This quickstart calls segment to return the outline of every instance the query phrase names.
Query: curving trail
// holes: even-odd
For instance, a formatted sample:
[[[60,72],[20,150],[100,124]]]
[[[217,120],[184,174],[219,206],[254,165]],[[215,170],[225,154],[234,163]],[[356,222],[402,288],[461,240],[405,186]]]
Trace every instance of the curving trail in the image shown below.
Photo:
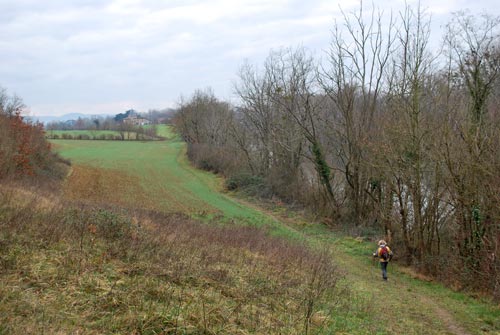
[[[338,322],[338,329],[347,334],[500,334],[500,308],[449,290],[436,283],[420,281],[406,274],[395,263],[389,266],[389,283],[381,282],[379,270],[370,258],[373,244],[332,232],[325,227],[310,223],[303,217],[289,213],[283,208],[266,209],[257,204],[222,193],[222,180],[209,173],[193,169],[185,157],[185,144],[169,135],[170,140],[158,142],[72,141],[53,141],[61,154],[73,161],[73,172],[67,181],[65,191],[67,196],[91,202],[103,202],[129,208],[144,208],[166,212],[182,212],[204,220],[231,221],[239,223],[270,227],[272,233],[298,239],[314,245],[333,249],[336,260],[345,277],[341,285],[347,288],[350,304],[344,307],[339,315],[332,315]],[[169,129],[162,129],[167,135]]]

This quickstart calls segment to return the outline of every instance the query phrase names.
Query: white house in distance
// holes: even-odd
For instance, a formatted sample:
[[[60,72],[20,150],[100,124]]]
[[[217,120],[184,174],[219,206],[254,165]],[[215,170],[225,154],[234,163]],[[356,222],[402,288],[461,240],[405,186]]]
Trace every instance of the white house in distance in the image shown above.
[[[123,123],[132,125],[137,126],[142,126],[151,124],[151,121],[147,119],[140,117],[136,115],[130,115],[123,119]]]

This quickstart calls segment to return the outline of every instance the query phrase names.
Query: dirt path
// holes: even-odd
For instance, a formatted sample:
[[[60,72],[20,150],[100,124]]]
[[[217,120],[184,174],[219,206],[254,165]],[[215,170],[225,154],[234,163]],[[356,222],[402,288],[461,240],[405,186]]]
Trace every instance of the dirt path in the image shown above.
[[[387,290],[381,285],[372,285],[379,282],[379,269],[374,264],[367,272],[366,265],[353,257],[348,255],[342,255],[340,262],[345,269],[350,273],[347,276],[352,283],[361,291],[368,291],[373,297],[382,296],[387,300],[382,304],[376,301],[373,302],[373,309],[384,308],[388,308],[384,304],[393,306],[387,309],[393,308],[398,309],[399,315],[412,320],[410,321],[395,318],[388,320],[381,320],[381,322],[385,322],[394,323],[388,328],[396,333],[401,334],[439,334],[472,335],[460,325],[450,311],[440,306],[440,302],[423,291],[417,291],[412,288],[409,288],[407,284],[399,279],[397,274],[391,269],[391,292],[383,292]],[[319,236],[310,236],[298,228],[297,220],[289,217],[284,217],[247,200],[237,199],[241,204],[261,212],[307,238],[317,239],[323,237]],[[419,324],[415,329],[404,329],[407,325],[412,323]]]
[[[436,304],[436,302],[426,296],[419,296],[422,303],[432,306],[437,316],[442,320],[444,324],[452,334],[459,335],[472,335],[465,330],[457,323],[455,319],[450,312]]]

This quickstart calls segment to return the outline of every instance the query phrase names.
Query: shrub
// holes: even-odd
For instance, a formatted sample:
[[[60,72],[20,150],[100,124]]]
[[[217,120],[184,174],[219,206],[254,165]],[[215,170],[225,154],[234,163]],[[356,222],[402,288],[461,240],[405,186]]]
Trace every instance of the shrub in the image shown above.
[[[62,139],[74,139],[72,135],[70,134],[64,133],[60,136],[62,136]]]
[[[261,177],[250,174],[244,173],[243,174],[239,174],[232,176],[226,180],[225,185],[226,189],[229,190],[248,189],[258,187],[256,188],[264,186],[264,181]]]
[[[90,219],[92,223],[96,226],[97,233],[107,239],[120,239],[130,237],[132,230],[132,224],[130,218],[114,212],[104,209],[92,210],[90,214]]]
[[[90,136],[86,134],[80,134],[76,136],[76,139],[81,140],[90,140]]]
[[[20,111],[10,114],[5,113],[0,108],[0,178],[14,177],[14,178],[27,176],[32,177],[42,175],[59,175],[59,173],[51,173],[58,169],[57,165],[59,162],[58,156],[51,151],[51,145],[46,139],[42,124],[28,122],[20,115]]]
[[[198,168],[216,173],[219,173],[227,176],[236,173],[241,173],[242,170],[246,170],[242,163],[243,161],[241,154],[229,147],[214,147],[207,144],[188,144],[188,157]]]

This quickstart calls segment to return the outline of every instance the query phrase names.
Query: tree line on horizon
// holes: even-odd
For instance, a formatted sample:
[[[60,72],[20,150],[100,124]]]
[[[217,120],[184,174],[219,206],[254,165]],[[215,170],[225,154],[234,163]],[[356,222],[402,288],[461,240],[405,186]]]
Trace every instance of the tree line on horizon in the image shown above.
[[[158,110],[151,110],[146,113],[139,113],[132,109],[122,113],[117,114],[114,116],[105,116],[97,117],[93,116],[85,117],[80,117],[76,120],[58,121],[49,122],[45,126],[47,139],[66,139],[89,140],[154,140],[159,138],[157,132],[157,125],[168,121],[174,111],[170,109]],[[147,127],[139,124],[128,123],[124,121],[130,116],[136,116],[144,119],[148,121]],[[73,134],[70,132],[59,133],[54,131],[64,131],[79,130],[88,130],[90,133]],[[112,131],[117,133],[103,133],[99,131]]]
[[[487,15],[475,16],[461,12],[455,13],[446,27],[442,51],[436,54],[429,49],[431,16],[421,9],[408,7],[384,23],[382,13],[373,10],[367,14],[364,8],[351,13],[344,13],[342,22],[335,23],[330,44],[321,62],[303,47],[272,50],[261,67],[246,63],[240,68],[235,90],[240,102],[236,106],[217,98],[211,90],[198,90],[190,98],[182,100],[173,122],[177,130],[188,144],[188,156],[198,167],[226,175],[228,189],[242,189],[264,197],[276,197],[289,204],[305,208],[327,224],[346,227],[353,233],[384,234],[403,261],[450,284],[486,290],[500,299],[500,18]]]

